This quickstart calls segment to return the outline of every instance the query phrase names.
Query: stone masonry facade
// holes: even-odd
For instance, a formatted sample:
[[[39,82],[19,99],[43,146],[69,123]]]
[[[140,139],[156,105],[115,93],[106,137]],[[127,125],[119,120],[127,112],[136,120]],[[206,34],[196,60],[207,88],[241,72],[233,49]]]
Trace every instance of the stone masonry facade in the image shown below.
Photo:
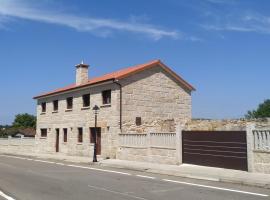
[[[136,133],[161,132],[175,132],[175,124],[183,124],[191,119],[191,92],[186,90],[180,85],[167,73],[161,68],[157,66],[146,71],[136,74],[131,77],[122,80],[121,83],[123,86],[123,133]],[[142,126],[136,126],[135,121],[136,117],[140,117],[142,120]]]
[[[36,141],[38,153],[56,153],[56,130],[59,129],[59,154],[78,156],[93,156],[93,143],[90,142],[90,128],[95,127],[94,113],[92,109],[97,104],[101,109],[98,114],[97,127],[101,127],[101,157],[106,158],[115,158],[118,147],[119,134],[148,133],[149,131],[158,132],[162,131],[169,132],[174,131],[175,123],[185,123],[191,119],[191,90],[182,85],[176,78],[165,70],[157,63],[156,65],[139,71],[119,80],[113,80],[103,81],[97,84],[92,84],[65,91],[37,97],[37,130]],[[102,91],[111,90],[111,103],[103,106],[102,97]],[[82,95],[90,93],[90,106],[86,108],[83,105]],[[67,110],[66,99],[73,96],[73,106],[72,110]],[[83,141],[78,143],[78,138],[79,128],[83,128]],[[53,106],[53,102],[58,99],[58,111],[54,113]],[[47,129],[47,137],[41,137],[41,129]],[[67,128],[67,142],[64,142],[63,130]],[[42,112],[42,104],[46,102],[46,112]],[[141,118],[141,124],[136,123],[137,118]]]
[[[38,146],[40,153],[56,153],[55,143],[56,145],[56,129],[60,129],[59,148],[59,153],[76,156],[92,156],[93,152],[93,144],[90,143],[90,127],[95,127],[94,114],[91,108],[95,105],[100,105],[100,110],[98,116],[97,127],[101,127],[101,143],[103,157],[113,157],[113,150],[111,149],[117,145],[117,135],[119,132],[119,117],[118,92],[116,84],[107,84],[96,87],[92,87],[74,92],[59,95],[38,100],[37,113],[37,138],[39,143]],[[109,89],[113,90],[112,91],[111,105],[101,105],[102,101],[101,92]],[[82,95],[86,94],[90,93],[90,106],[86,108],[83,107]],[[73,96],[73,110],[66,110],[66,98]],[[57,113],[53,112],[53,107],[52,102],[57,99],[59,102],[59,109]],[[83,128],[83,143],[78,142],[78,128]],[[47,110],[45,114],[41,112],[41,102],[47,102]],[[68,128],[67,135],[67,142],[63,142],[63,129]],[[47,137],[41,138],[41,129],[48,129]]]

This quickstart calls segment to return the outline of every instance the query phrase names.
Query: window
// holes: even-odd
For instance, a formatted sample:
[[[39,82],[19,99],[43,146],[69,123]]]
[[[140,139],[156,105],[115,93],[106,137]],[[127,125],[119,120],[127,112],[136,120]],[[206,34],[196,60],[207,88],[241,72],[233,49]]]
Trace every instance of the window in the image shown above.
[[[67,105],[67,109],[72,109],[73,107],[73,97],[70,97],[66,99]]]
[[[86,94],[82,96],[83,100],[83,107],[89,107],[90,105],[90,94]]]
[[[78,143],[82,143],[83,141],[83,129],[82,128],[78,128]]]
[[[42,102],[44,103],[41,103],[42,111],[42,113],[45,113],[46,111],[46,102]]]
[[[102,92],[103,104],[111,104],[111,90],[107,90]]]
[[[58,111],[58,100],[54,100],[53,103],[53,111]]]
[[[142,124],[142,118],[140,117],[136,117],[136,122],[135,122],[137,126],[141,126]]]
[[[67,142],[67,130],[68,132],[67,128],[64,128],[63,131],[63,135],[64,133],[63,137],[63,141],[66,142]]]
[[[41,137],[47,137],[47,129],[41,129]]]

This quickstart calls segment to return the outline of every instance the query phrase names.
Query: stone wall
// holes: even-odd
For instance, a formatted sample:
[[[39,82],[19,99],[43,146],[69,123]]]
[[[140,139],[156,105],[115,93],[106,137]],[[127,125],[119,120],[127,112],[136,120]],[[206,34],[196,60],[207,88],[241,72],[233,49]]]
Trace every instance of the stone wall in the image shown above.
[[[170,75],[161,68],[162,67],[157,66],[133,75],[120,81],[123,86],[123,133],[147,133],[152,131],[161,132],[163,131],[168,132],[175,131],[175,124],[182,124],[191,119],[191,92],[187,90],[181,85]],[[141,117],[142,121],[142,125],[138,126],[135,124],[136,117]]]
[[[265,127],[270,126],[270,123],[268,119],[246,120],[248,119],[225,119],[221,120],[203,119],[193,119],[188,121],[187,122],[184,127],[186,131],[187,130],[216,131],[244,131],[246,130],[246,126],[251,123],[256,125],[256,127]]]
[[[8,153],[12,154],[13,153],[19,154],[28,153],[34,153],[35,151],[35,139],[33,138],[0,138],[0,153]]]
[[[42,153],[56,153],[56,129],[59,129],[60,133],[59,144],[59,154],[62,154],[76,156],[92,156],[93,152],[93,144],[90,143],[90,127],[95,127],[95,118],[92,108],[96,105],[100,106],[100,110],[98,114],[98,122],[97,126],[101,128],[101,153],[102,157],[110,157],[114,159],[117,145],[117,136],[120,132],[119,123],[119,89],[116,84],[110,83],[111,84],[106,84],[95,87],[90,87],[76,91],[66,93],[44,98],[38,100],[37,111],[37,133],[36,138],[38,146],[37,152]],[[107,90],[112,89],[111,101],[111,105],[103,105],[102,98],[102,91]],[[83,104],[82,95],[86,94],[90,93],[90,106],[87,108],[83,108]],[[73,110],[66,110],[66,98],[73,97]],[[83,143],[78,143],[78,128],[83,128]],[[59,108],[58,112],[53,112],[53,100],[59,100]],[[46,113],[41,113],[41,103],[46,101],[47,105]],[[67,142],[63,142],[63,130],[65,127],[68,131],[67,136]],[[47,137],[41,137],[41,128],[46,128],[48,132]]]

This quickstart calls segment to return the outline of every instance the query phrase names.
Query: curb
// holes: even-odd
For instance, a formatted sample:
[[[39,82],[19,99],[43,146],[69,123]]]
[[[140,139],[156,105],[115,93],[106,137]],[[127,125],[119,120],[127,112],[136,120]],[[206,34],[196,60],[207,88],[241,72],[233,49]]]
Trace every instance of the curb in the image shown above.
[[[269,183],[257,182],[254,180],[243,180],[240,178],[234,178],[236,179],[226,177],[222,177],[204,176],[199,176],[181,173],[180,173],[177,171],[160,170],[160,169],[149,168],[137,167],[126,165],[117,164],[113,163],[114,164],[104,163],[103,164],[102,162],[98,163],[99,166],[110,167],[121,169],[133,170],[134,171],[147,172],[155,174],[166,175],[179,177],[186,178],[201,180],[212,181],[217,182],[230,183],[243,185],[248,186],[252,186],[260,188],[270,189],[270,180]]]

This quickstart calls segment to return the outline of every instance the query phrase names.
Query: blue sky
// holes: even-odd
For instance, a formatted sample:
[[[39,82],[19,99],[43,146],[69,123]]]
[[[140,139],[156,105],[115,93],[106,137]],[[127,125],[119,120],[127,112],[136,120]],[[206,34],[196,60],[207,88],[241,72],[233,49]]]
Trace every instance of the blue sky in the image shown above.
[[[236,118],[243,117],[247,110],[253,109],[265,99],[269,98],[270,50],[270,2],[265,0],[147,0],[128,1],[124,0],[39,0],[0,0],[0,85],[1,93],[0,116],[0,124],[12,123],[15,114],[26,112],[35,114],[35,101],[31,98],[36,95],[74,82],[75,76],[75,70],[74,65],[83,60],[91,65],[89,76],[93,77],[128,66],[142,63],[155,59],[160,59],[196,87],[197,91],[193,93],[193,118]]]

